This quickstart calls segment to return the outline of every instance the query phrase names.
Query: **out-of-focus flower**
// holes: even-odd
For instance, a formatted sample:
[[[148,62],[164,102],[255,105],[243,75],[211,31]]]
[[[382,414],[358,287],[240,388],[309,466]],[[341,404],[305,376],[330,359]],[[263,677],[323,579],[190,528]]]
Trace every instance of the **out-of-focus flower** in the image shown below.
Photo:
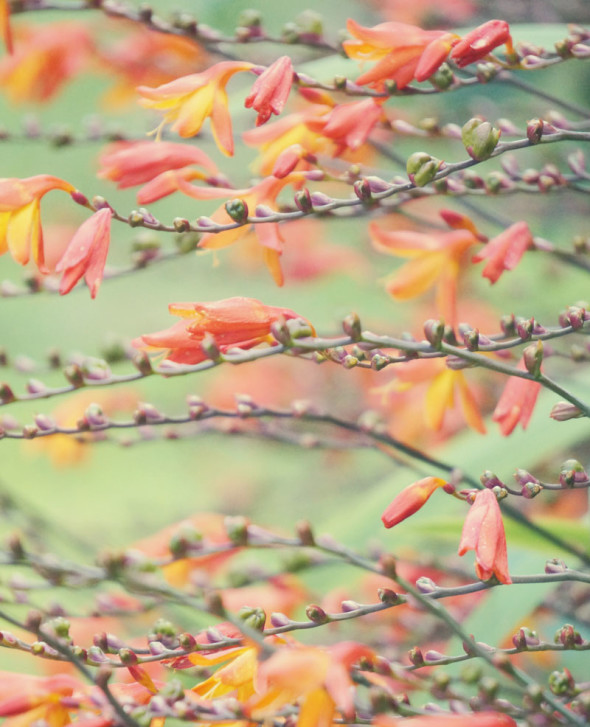
[[[0,179],[0,254],[9,251],[16,262],[26,265],[31,257],[41,272],[47,272],[44,260],[43,238],[40,214],[40,200],[49,191],[60,190],[72,193],[76,190],[71,184],[59,178],[48,175],[38,175],[24,179],[10,178]]]
[[[195,146],[165,141],[156,142],[150,141],[123,141],[110,144],[100,154],[98,176],[116,183],[119,189],[145,184],[166,171],[179,169],[194,164],[201,166],[211,175],[217,174],[218,170],[216,165],[202,150]]]
[[[167,33],[159,33],[144,27],[139,28],[132,22],[126,23],[120,18],[116,20],[117,26],[128,25],[124,38],[106,49],[99,48],[99,58],[108,73],[115,73],[117,77],[115,84],[106,92],[102,99],[105,106],[116,107],[136,100],[135,88],[139,85],[158,86],[206,67],[208,60],[207,54],[195,40]]]
[[[95,298],[102,280],[110,242],[110,228],[112,217],[112,211],[108,206],[97,211],[81,225],[72,238],[62,257],[56,266],[55,271],[63,273],[59,291],[61,295],[68,294],[83,276],[90,291],[91,298]]]
[[[492,50],[501,45],[505,44],[510,55],[514,52],[509,26],[504,20],[490,20],[479,26],[459,40],[453,48],[450,55],[457,65],[461,68],[485,58]]]
[[[380,120],[386,120],[380,101],[369,98],[361,101],[345,104],[339,104],[335,106],[326,114],[308,119],[306,125],[312,131],[334,141],[337,147],[335,151],[334,156],[347,149],[356,150],[366,142],[369,134]]]
[[[454,406],[456,392],[458,393],[461,406],[466,421],[469,426],[484,435],[486,430],[478,405],[469,387],[463,371],[457,371],[446,368],[435,376],[426,394],[425,410],[427,422],[435,430],[439,430],[442,426],[446,411]]]
[[[300,703],[298,725],[328,725],[332,723],[337,710],[347,719],[352,719],[355,712],[353,697],[353,683],[349,673],[351,667],[361,659],[374,659],[374,654],[367,646],[351,642],[341,642],[328,649],[313,647],[286,647],[279,650],[259,665],[256,681],[256,694],[246,706],[248,714],[255,719],[269,717],[288,704]]]
[[[0,0],[0,31],[2,35],[6,49],[10,54],[14,53],[12,32],[10,20],[11,10],[10,5],[8,0]]]
[[[477,493],[465,520],[458,552],[461,557],[469,550],[474,550],[476,558],[476,572],[479,579],[487,582],[494,574],[501,583],[508,584],[512,583],[508,570],[506,539],[502,517],[496,496],[490,489],[483,489]]]
[[[179,557],[177,552],[175,561],[163,567],[162,571],[167,581],[175,587],[184,585],[189,581],[191,573],[202,571],[208,574],[216,573],[223,564],[237,552],[238,548],[227,550],[223,552],[199,556],[197,548],[191,549],[191,545],[197,542],[200,548],[205,549],[211,547],[230,546],[231,542],[224,524],[225,517],[217,513],[198,513],[180,522],[167,527],[148,537],[134,543],[132,548],[140,551],[151,558],[169,558],[176,546],[184,548],[185,542],[187,549],[186,557]]]
[[[448,484],[440,478],[430,476],[413,483],[400,492],[386,509],[381,518],[386,528],[390,528],[408,518],[420,509],[437,489]]]
[[[254,84],[251,92],[245,100],[245,107],[254,109],[258,114],[256,126],[264,124],[272,114],[279,115],[282,111],[290,93],[293,80],[293,66],[289,56],[282,56],[266,69],[258,78]]]
[[[277,343],[271,334],[271,326],[276,321],[302,318],[292,310],[265,305],[259,301],[251,298],[235,297],[209,303],[173,303],[169,305],[169,312],[184,319],[167,330],[152,334],[146,334],[132,342],[135,347],[149,351],[164,351],[166,360],[184,364],[195,364],[207,359],[202,346],[206,336],[212,336],[220,350],[224,352],[233,347],[247,349],[263,343]]]
[[[382,252],[412,259],[391,276],[387,281],[386,288],[393,297],[400,300],[406,300],[420,295],[432,287],[436,287],[436,310],[446,323],[454,326],[457,322],[457,285],[460,272],[467,262],[466,252],[479,241],[470,230],[459,229],[448,232],[434,232],[429,234],[412,231],[398,230],[386,231],[373,222],[369,228],[371,237],[376,248]]]
[[[497,236],[489,240],[483,249],[472,257],[473,263],[488,260],[482,271],[482,276],[488,278],[492,284],[496,282],[505,270],[512,270],[517,266],[527,249],[531,248],[533,244],[533,237],[527,222],[521,221],[512,225]]]
[[[13,54],[2,59],[0,63],[0,85],[13,103],[49,101],[61,88],[64,84],[84,69],[94,53],[94,43],[88,30],[84,25],[73,22],[61,22],[29,27],[15,31],[17,46]]]
[[[228,107],[228,97],[225,86],[235,73],[251,70],[254,66],[250,63],[238,61],[221,61],[203,72],[182,77],[155,88],[140,86],[137,90],[141,97],[140,102],[142,106],[164,112],[164,118],[158,129],[158,133],[166,123],[173,123],[172,129],[182,137],[192,137],[199,132],[206,118],[210,117],[212,133],[219,149],[228,156],[233,155],[233,141],[231,119]]]
[[[499,424],[501,433],[505,436],[510,435],[519,423],[523,429],[527,428],[535,406],[541,387],[540,383],[532,380],[511,376],[506,384],[494,411],[492,419]],[[517,367],[521,370],[526,370],[522,360]]]
[[[454,34],[438,30],[424,30],[416,26],[395,22],[386,22],[371,28],[363,27],[350,18],[347,22],[347,29],[354,39],[345,41],[342,46],[349,57],[363,61],[377,61],[376,65],[356,79],[356,83],[363,85],[379,85],[388,80],[394,81],[401,90],[413,80],[424,81],[434,74],[447,57],[459,37]]]
[[[84,419],[86,410],[93,404],[98,406],[103,414],[107,417],[115,413],[124,411],[131,412],[138,404],[138,396],[130,389],[121,389],[114,391],[103,388],[92,391],[88,390],[78,391],[54,409],[51,413],[51,418],[60,426],[66,428],[75,427],[79,421]],[[57,468],[79,465],[91,454],[92,447],[88,446],[88,441],[99,435],[88,432],[75,437],[63,434],[57,434],[23,441],[22,445],[29,452],[45,453],[50,459],[53,466]]]
[[[40,721],[56,727],[63,727],[71,722],[70,712],[79,710],[79,699],[70,699],[74,693],[85,691],[84,685],[72,676],[64,675],[45,677],[37,677],[23,674],[0,672],[0,717],[7,718],[4,724],[10,727],[27,727]]]

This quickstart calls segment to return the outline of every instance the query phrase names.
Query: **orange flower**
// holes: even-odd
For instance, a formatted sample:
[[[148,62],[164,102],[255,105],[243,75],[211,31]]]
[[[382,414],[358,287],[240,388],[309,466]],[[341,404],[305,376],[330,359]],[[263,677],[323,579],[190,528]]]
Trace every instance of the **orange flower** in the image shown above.
[[[508,584],[512,583],[508,570],[506,539],[501,512],[495,495],[490,489],[483,489],[476,494],[465,521],[460,542],[458,554],[462,556],[469,550],[474,550],[476,558],[476,572],[479,579],[487,582],[494,574],[501,583]]]
[[[116,182],[119,189],[127,188],[148,182],[164,172],[181,168],[192,164],[196,164],[201,166],[213,175],[219,172],[214,162],[198,147],[164,141],[156,142],[151,141],[139,141],[133,142],[123,141],[110,144],[103,151],[99,159],[100,168],[98,173],[99,177]]]
[[[337,104],[328,114],[308,119],[306,126],[312,131],[336,142],[336,148],[333,154],[334,157],[346,149],[356,150],[366,142],[369,134],[378,122],[386,118],[379,101],[370,98],[362,101],[345,104]]]
[[[0,179],[0,254],[9,251],[16,262],[26,266],[31,256],[41,272],[47,272],[44,259],[43,240],[40,215],[40,200],[49,191],[58,189],[71,193],[75,191],[74,187],[66,181],[50,175],[39,175],[23,179],[11,178]]]
[[[9,0],[0,0],[0,29],[7,51],[11,54],[14,52],[13,41],[10,19],[11,10]]]
[[[245,101],[245,108],[254,108],[258,113],[256,127],[264,124],[272,114],[279,115],[282,111],[290,93],[293,79],[293,66],[289,56],[282,56],[266,69],[258,78],[254,84],[251,92]]]
[[[62,257],[55,267],[56,272],[63,272],[59,291],[61,296],[69,293],[76,284],[83,276],[93,299],[96,297],[103,275],[110,242],[110,228],[112,217],[112,211],[108,206],[97,211],[81,225],[72,238]]]
[[[0,62],[0,84],[12,102],[16,103],[29,102],[45,102],[51,99],[69,80],[82,71],[89,61],[94,50],[92,37],[84,25],[73,22],[60,22],[19,29],[17,34],[18,46],[14,54],[6,57]],[[0,20],[6,28],[7,17],[0,12]]]
[[[391,528],[412,515],[420,509],[437,489],[448,484],[442,479],[430,476],[422,479],[410,485],[400,492],[386,509],[382,516],[383,525],[387,528]]]
[[[446,59],[452,47],[458,40],[458,36],[444,31],[434,30],[428,31],[415,26],[397,22],[386,22],[371,28],[365,28],[349,18],[347,22],[347,29],[354,39],[343,42],[344,49],[349,57],[359,60],[377,61],[376,65],[370,70],[362,74],[355,82],[361,85],[378,85],[387,80],[393,80],[401,90],[413,80],[423,81],[430,77]]]
[[[468,385],[463,371],[446,368],[435,376],[427,391],[425,405],[425,413],[427,422],[430,427],[438,432],[442,427],[446,411],[453,408],[455,400],[455,393],[458,392],[462,410],[466,421],[469,426],[482,434],[487,432],[476,401]]]
[[[436,286],[436,303],[437,313],[448,323],[454,326],[457,322],[457,285],[459,274],[466,261],[465,252],[479,240],[469,229],[459,229],[448,232],[435,232],[428,234],[403,230],[385,231],[374,223],[368,227],[376,249],[390,254],[411,258],[410,262],[405,264],[388,279],[386,288],[393,297],[403,301],[420,295],[431,287]]]
[[[228,156],[233,155],[233,141],[231,121],[228,106],[228,98],[225,86],[233,75],[239,72],[250,70],[254,67],[252,63],[233,61],[221,61],[203,72],[182,77],[156,88],[141,86],[136,89],[141,96],[140,103],[145,107],[162,111],[166,114],[158,129],[158,134],[166,123],[173,123],[172,129],[182,137],[192,137],[199,132],[206,118],[210,116],[213,135],[219,149]]]
[[[485,58],[491,50],[503,44],[507,46],[508,53],[512,54],[514,51],[508,23],[501,20],[490,20],[479,26],[458,41],[450,53],[451,57],[460,68]]]
[[[533,244],[533,236],[526,222],[521,221],[512,225],[497,236],[489,240],[483,249],[471,258],[473,262],[481,262],[484,258],[487,262],[482,272],[482,276],[488,278],[492,284],[496,282],[505,270],[513,270],[520,261],[527,249],[531,248]]]
[[[62,675],[47,677],[38,677],[22,674],[0,672],[0,717],[9,719],[4,723],[8,726],[12,724],[16,727],[24,727],[42,721],[54,727],[63,727],[71,722],[70,710],[77,709],[76,701],[68,705],[67,698],[72,696],[76,691],[84,687],[77,679],[66,675]]]
[[[505,436],[509,436],[519,423],[526,430],[532,414],[542,385],[538,382],[513,376],[509,378],[493,413],[492,419],[499,424],[501,433]],[[521,370],[526,370],[522,360],[517,367]]]
[[[213,336],[222,353],[233,347],[248,349],[263,343],[275,344],[275,340],[271,335],[271,326],[276,321],[302,318],[290,309],[268,306],[255,299],[239,297],[235,297],[210,303],[173,303],[169,305],[169,312],[188,320],[181,321],[165,331],[144,335],[132,342],[134,346],[141,349],[165,351],[166,360],[184,364],[195,364],[208,358],[201,347],[206,336]]]
[[[275,652],[271,657],[259,665],[256,683],[257,696],[251,699],[247,709],[250,716],[256,719],[269,717],[286,705],[301,701],[297,725],[331,725],[337,709],[349,720],[353,719],[355,712],[353,697],[353,683],[349,673],[350,668],[362,658],[372,659],[375,655],[368,647],[352,642],[341,642],[329,649],[313,647],[287,647]]]

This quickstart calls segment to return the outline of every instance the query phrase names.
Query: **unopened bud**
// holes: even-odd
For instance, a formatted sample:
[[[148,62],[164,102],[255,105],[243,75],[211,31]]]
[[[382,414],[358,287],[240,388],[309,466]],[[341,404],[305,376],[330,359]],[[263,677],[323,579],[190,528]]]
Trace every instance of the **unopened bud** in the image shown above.
[[[247,221],[249,212],[247,203],[240,198],[227,201],[225,204],[225,209],[230,218],[235,222],[242,224]]]
[[[309,620],[315,623],[320,624],[328,623],[330,619],[328,615],[323,608],[315,604],[311,604],[306,607],[305,612]]]
[[[263,631],[266,621],[266,614],[263,608],[243,606],[238,613],[238,618],[251,628],[257,631]]]
[[[474,160],[481,161],[489,158],[494,151],[499,141],[501,133],[499,129],[494,128],[489,122],[476,118],[471,118],[462,128],[462,140],[467,152]]]
[[[445,330],[444,322],[440,320],[428,319],[424,325],[424,334],[426,339],[435,350],[440,350]]]
[[[408,158],[406,166],[407,173],[410,180],[416,187],[421,187],[427,184],[433,180],[438,172],[443,166],[444,162],[424,152],[416,152]]]
[[[578,418],[584,416],[584,412],[574,405],[568,402],[562,401],[554,405],[550,413],[551,418],[557,421],[566,421],[574,418]]]
[[[360,341],[362,337],[361,328],[361,322],[359,316],[355,313],[351,313],[343,319],[342,326],[345,333],[355,342]]]

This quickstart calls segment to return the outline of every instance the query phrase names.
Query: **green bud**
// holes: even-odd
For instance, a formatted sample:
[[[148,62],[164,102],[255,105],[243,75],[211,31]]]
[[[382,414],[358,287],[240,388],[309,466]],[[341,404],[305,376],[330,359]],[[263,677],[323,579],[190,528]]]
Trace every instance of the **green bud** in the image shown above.
[[[493,127],[489,122],[476,118],[471,118],[462,128],[462,141],[469,155],[475,160],[480,161],[487,159],[491,156],[497,145],[501,134],[500,130]]]
[[[243,606],[238,613],[238,618],[251,628],[257,631],[262,631],[264,628],[266,620],[266,614],[263,608]]]
[[[225,203],[225,210],[232,220],[240,224],[246,223],[248,216],[248,206],[242,199],[233,199]]]
[[[424,152],[416,152],[411,155],[407,161],[406,167],[409,178],[412,183],[418,187],[424,186],[433,180],[438,172],[444,164],[444,162]]]

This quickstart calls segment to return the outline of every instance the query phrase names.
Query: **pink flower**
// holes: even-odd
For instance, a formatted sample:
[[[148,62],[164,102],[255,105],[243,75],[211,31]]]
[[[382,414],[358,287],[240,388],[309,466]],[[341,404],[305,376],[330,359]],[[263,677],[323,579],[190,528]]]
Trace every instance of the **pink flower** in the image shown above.
[[[488,261],[482,270],[482,276],[488,278],[492,284],[496,282],[505,270],[513,270],[517,265],[525,253],[533,244],[533,236],[526,222],[521,221],[512,225],[488,242],[482,251],[473,256],[472,261],[478,263],[484,259]]]
[[[76,284],[83,276],[90,290],[91,297],[95,298],[102,279],[110,241],[110,227],[112,216],[112,209],[105,207],[96,212],[81,225],[74,235],[61,259],[56,266],[56,272],[63,272],[59,291],[62,296],[69,293]]]
[[[508,381],[494,411],[492,419],[499,424],[501,433],[506,436],[512,433],[519,422],[524,430],[528,425],[542,385],[535,381],[513,376]],[[524,371],[525,367],[521,360],[518,368]]]
[[[453,48],[450,55],[457,65],[461,68],[484,58],[491,50],[505,43],[510,54],[514,52],[508,23],[501,20],[490,20],[476,28],[461,39]]]
[[[282,56],[266,69],[258,78],[254,84],[251,92],[245,101],[245,108],[252,108],[258,112],[256,126],[262,125],[274,114],[279,115],[282,111],[290,93],[293,79],[293,68],[291,60],[288,56]]]
[[[430,476],[413,483],[400,492],[386,509],[382,516],[383,523],[386,528],[390,528],[417,512],[437,489],[448,484],[442,479]]]
[[[465,521],[460,542],[458,554],[462,556],[469,550],[474,550],[476,557],[476,572],[479,579],[487,582],[494,574],[501,583],[508,584],[512,583],[508,570],[506,538],[501,513],[496,496],[490,489],[484,489],[477,493]]]

